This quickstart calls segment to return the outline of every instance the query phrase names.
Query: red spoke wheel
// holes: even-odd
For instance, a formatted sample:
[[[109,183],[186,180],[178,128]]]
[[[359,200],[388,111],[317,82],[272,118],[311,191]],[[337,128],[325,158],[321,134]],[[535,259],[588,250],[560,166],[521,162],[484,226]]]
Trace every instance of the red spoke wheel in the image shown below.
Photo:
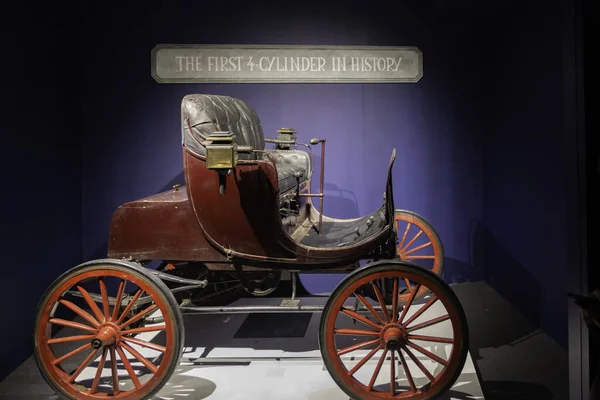
[[[99,260],[86,263],[67,271],[50,286],[41,300],[36,314],[34,355],[39,369],[50,386],[64,398],[80,400],[113,398],[127,400],[147,399],[157,392],[168,380],[179,363],[183,344],[183,318],[173,295],[162,281],[137,264],[116,260]]]
[[[436,231],[426,219],[413,212],[405,210],[395,210],[395,227],[397,234],[397,241],[396,245],[398,257],[402,260],[411,262],[429,270],[439,276],[442,276],[444,257],[444,249],[440,238]],[[405,283],[401,284],[400,297],[400,301],[406,301],[410,296],[411,288]],[[387,282],[382,288],[385,299],[389,300],[388,294],[391,290],[391,283]],[[422,287],[418,295],[422,295],[427,291]]]
[[[384,260],[364,266],[346,277],[334,290],[327,303],[321,319],[319,341],[322,356],[329,373],[341,389],[353,399],[369,400],[382,399],[407,399],[414,400],[433,399],[448,391],[462,372],[468,351],[468,328],[463,310],[454,292],[441,278],[430,271],[416,265],[398,260]],[[408,281],[415,289],[406,302],[398,301],[401,283]],[[383,279],[393,281],[391,302],[386,302],[381,293],[381,283]],[[375,290],[377,301],[369,300],[364,294]],[[421,287],[429,293],[425,296],[417,296]]]

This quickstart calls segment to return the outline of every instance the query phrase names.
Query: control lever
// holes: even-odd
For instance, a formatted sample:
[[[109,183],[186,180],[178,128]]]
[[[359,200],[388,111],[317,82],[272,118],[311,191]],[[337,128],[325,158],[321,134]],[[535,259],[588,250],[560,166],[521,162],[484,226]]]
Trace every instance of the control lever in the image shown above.
[[[321,233],[322,229],[323,204],[324,184],[324,169],[325,151],[325,147],[326,139],[313,138],[309,140],[311,145],[316,145],[321,142],[321,158],[320,181],[320,187],[319,194],[310,196],[320,197],[319,212],[320,212],[319,217],[319,233]]]
[[[323,144],[322,145],[321,150],[321,159],[320,182],[320,188],[319,193],[306,193],[298,194],[299,197],[320,197],[319,213],[319,224],[318,229],[319,235],[322,231],[322,227],[323,205],[324,183],[324,171],[325,149],[325,145],[326,139],[312,138],[314,139],[310,139],[310,144],[315,145],[319,143]]]

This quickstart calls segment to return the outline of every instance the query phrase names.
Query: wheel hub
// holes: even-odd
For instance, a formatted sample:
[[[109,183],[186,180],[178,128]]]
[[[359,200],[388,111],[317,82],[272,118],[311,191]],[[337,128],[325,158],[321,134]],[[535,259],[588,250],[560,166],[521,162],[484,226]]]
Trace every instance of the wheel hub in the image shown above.
[[[91,340],[91,346],[95,349],[99,349],[103,347],[110,347],[115,345],[119,341],[120,337],[119,331],[118,327],[111,325],[105,325],[99,328],[98,333],[95,338]]]
[[[405,329],[401,326],[397,324],[389,324],[382,330],[381,334],[381,338],[383,342],[388,350],[393,351],[399,348],[402,344],[406,343],[406,333]]]

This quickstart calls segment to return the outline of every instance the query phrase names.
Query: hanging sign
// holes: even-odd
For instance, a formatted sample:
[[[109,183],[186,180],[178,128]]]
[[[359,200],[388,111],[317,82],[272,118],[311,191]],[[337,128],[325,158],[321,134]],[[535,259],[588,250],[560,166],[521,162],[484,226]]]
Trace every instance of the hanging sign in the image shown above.
[[[158,83],[309,83],[313,82],[332,83],[354,83],[385,82],[398,83],[419,81],[423,74],[422,54],[417,47],[300,46],[208,45],[179,45],[159,44],[152,51],[152,76]]]

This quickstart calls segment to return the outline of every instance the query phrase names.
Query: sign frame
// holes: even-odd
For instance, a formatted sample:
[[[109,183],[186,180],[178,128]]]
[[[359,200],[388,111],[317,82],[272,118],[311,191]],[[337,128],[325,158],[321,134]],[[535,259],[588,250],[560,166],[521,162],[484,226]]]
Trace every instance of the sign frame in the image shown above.
[[[160,84],[165,83],[358,83],[417,83],[423,76],[423,55],[420,49],[415,46],[362,46],[340,45],[258,45],[244,44],[236,45],[226,44],[222,45],[214,44],[170,44],[162,43],[155,46],[151,52],[151,77]],[[326,78],[206,78],[190,78],[186,77],[178,78],[166,78],[160,77],[157,73],[157,55],[158,51],[165,48],[174,49],[266,49],[270,50],[285,49],[320,50],[383,50],[414,51],[417,55],[418,72],[416,77],[412,78]]]

